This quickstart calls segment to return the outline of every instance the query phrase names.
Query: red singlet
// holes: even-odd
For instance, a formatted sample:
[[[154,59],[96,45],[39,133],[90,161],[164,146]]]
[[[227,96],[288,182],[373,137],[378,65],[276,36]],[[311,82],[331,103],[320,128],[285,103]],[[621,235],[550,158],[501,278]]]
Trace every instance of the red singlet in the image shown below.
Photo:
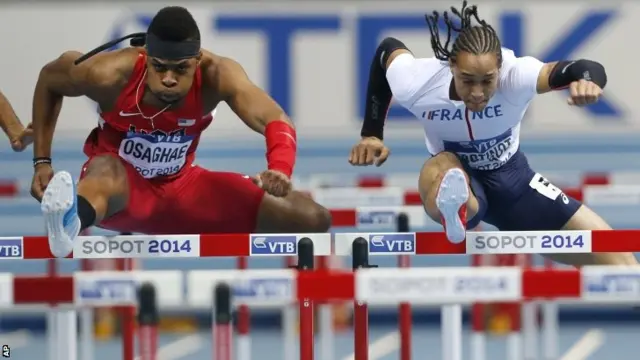
[[[251,232],[255,230],[258,211],[264,192],[242,174],[210,171],[192,164],[201,133],[212,123],[212,114],[203,115],[201,98],[202,76],[199,67],[195,72],[193,84],[180,109],[163,111],[141,104],[145,88],[146,54],[140,53],[128,83],[118,98],[113,110],[102,113],[98,127],[93,130],[85,143],[84,150],[90,161],[97,156],[105,155],[118,157],[127,170],[129,191],[128,205],[126,209],[102,221],[99,226],[108,229],[123,232],[137,232],[149,234],[185,234]]]
[[[174,111],[164,111],[141,104],[145,88],[144,81],[146,73],[146,55],[142,52],[138,57],[129,81],[117,100],[114,109],[108,112],[102,112],[99,127],[95,128],[85,143],[84,151],[89,157],[104,153],[116,153],[123,159],[135,167],[142,177],[151,178],[177,174],[192,163],[201,134],[213,120],[211,114],[202,115],[201,90],[201,68],[196,69],[192,86],[180,108]]]

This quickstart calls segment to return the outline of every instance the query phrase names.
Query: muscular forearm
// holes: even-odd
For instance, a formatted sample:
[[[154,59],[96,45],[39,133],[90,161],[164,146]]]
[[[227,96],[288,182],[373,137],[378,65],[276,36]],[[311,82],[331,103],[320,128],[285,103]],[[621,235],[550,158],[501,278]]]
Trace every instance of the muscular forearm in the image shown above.
[[[10,139],[14,139],[19,136],[22,131],[24,127],[19,120],[15,113],[13,108],[5,96],[0,91],[0,126],[5,133]]]
[[[278,111],[274,110],[267,113],[258,117],[253,121],[246,121],[247,125],[253,130],[261,134],[265,135],[265,132],[268,125],[275,122],[284,122],[293,128],[293,124],[289,117],[282,111]]]
[[[32,124],[34,132],[34,157],[51,157],[51,151],[53,136],[55,128],[62,104],[63,96],[51,91],[47,78],[46,66],[41,72],[34,92],[32,114]]]

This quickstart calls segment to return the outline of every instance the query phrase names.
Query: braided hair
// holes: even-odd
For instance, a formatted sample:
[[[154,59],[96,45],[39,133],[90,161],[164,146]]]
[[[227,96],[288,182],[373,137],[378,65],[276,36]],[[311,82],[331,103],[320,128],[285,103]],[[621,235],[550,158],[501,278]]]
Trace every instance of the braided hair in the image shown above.
[[[451,6],[451,12],[460,19],[460,25],[457,26],[446,11],[442,13],[442,17],[447,28],[447,34],[446,41],[443,46],[440,36],[438,24],[440,16],[438,12],[434,11],[432,15],[426,14],[425,18],[431,34],[431,46],[437,59],[456,63],[457,55],[462,51],[477,55],[489,53],[495,53],[498,58],[498,63],[502,64],[501,44],[498,36],[495,30],[485,21],[480,19],[478,15],[477,6],[467,6],[467,1],[465,0],[461,9],[459,10]],[[458,33],[458,37],[453,42],[450,49],[449,47],[452,37],[454,31]],[[470,25],[473,17],[479,25]]]

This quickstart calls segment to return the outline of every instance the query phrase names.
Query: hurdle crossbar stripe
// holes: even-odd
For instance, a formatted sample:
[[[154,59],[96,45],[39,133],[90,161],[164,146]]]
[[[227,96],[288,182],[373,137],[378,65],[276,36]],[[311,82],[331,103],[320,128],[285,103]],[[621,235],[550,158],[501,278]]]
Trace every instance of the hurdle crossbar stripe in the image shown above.
[[[396,304],[403,302],[415,304],[469,304],[480,301],[515,301],[540,298],[580,299],[588,302],[611,303],[637,302],[635,286],[640,275],[640,269],[633,267],[586,266],[579,271],[554,269],[536,270],[523,270],[515,268],[495,267],[478,268],[454,267],[416,269],[361,269],[354,272],[322,272],[287,270],[233,270],[239,275],[223,278],[233,286],[234,306],[245,304],[256,306],[266,303],[284,305],[305,299],[317,301],[344,300],[354,300],[376,305]],[[0,274],[0,307],[19,304],[60,305],[66,304],[83,307],[105,306],[105,296],[92,295],[92,291],[110,291],[109,305],[136,304],[135,289],[137,285],[151,281],[157,290],[159,307],[188,306],[195,308],[202,307],[205,300],[194,294],[212,294],[212,288],[221,281],[218,276],[222,271],[189,271],[186,276],[191,280],[184,283],[181,276],[182,272],[172,271],[132,271],[129,276],[114,278],[112,273],[90,272],[92,282],[87,283],[87,274],[77,273],[73,276],[47,277],[21,277],[10,274]],[[173,293],[178,288],[187,288],[187,295]],[[254,292],[246,292],[247,284]],[[102,301],[91,300],[99,297]]]
[[[73,252],[67,258],[85,259],[126,258],[178,258],[211,257],[264,256],[297,256],[297,243],[304,238],[309,238],[313,240],[315,256],[331,255],[331,233],[311,233],[309,234],[204,234],[182,235],[126,235],[104,236],[80,236],[76,239]],[[0,237],[0,259],[47,259],[54,258],[50,251],[47,236],[27,236],[25,237]]]
[[[297,256],[297,240],[308,238],[313,241],[315,254],[321,256],[332,255],[345,256],[350,255],[352,241],[361,237],[369,242],[371,255],[436,255],[459,254],[514,254],[569,253],[638,252],[637,240],[640,235],[640,230],[592,230],[588,231],[467,232],[467,241],[456,244],[449,242],[443,232],[389,233],[335,233],[335,246],[332,252],[332,235],[327,233],[321,234],[262,234],[258,235],[242,234],[163,235],[155,236],[145,235],[91,236],[79,236],[74,251],[68,258],[170,258],[203,257],[266,256]],[[49,259],[54,258],[50,251],[47,237],[0,237],[0,259]],[[392,239],[403,234],[402,238],[411,242],[411,248],[385,249],[377,246],[393,246]],[[371,240],[378,241],[376,236],[382,236],[382,242],[371,244]]]

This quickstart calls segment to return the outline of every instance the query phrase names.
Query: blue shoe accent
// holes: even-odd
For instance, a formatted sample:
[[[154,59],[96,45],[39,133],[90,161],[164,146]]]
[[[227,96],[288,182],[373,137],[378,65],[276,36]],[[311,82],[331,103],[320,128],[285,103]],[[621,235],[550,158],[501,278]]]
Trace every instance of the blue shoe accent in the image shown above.
[[[76,187],[74,183],[73,188],[73,203],[71,208],[64,214],[63,219],[63,227],[66,227],[65,228],[74,221],[77,216],[77,200]]]
[[[81,225],[77,213],[77,199],[75,185],[71,176],[68,172],[62,171],[55,174],[50,181],[45,191],[41,204],[41,209],[43,214],[51,252],[56,257],[60,258],[65,257],[73,251],[74,241],[79,234]]]

